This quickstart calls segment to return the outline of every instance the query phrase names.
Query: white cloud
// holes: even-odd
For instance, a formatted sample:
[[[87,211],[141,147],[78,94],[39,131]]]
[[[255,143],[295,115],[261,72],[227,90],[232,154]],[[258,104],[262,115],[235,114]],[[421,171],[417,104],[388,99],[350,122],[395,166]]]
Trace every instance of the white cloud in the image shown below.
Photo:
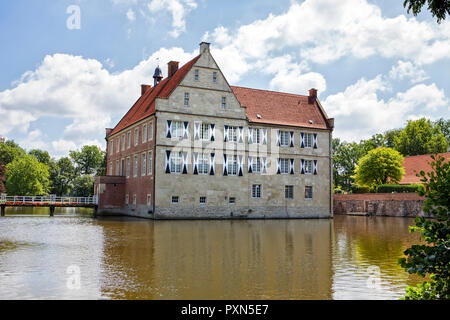
[[[371,135],[404,125],[407,118],[419,114],[423,114],[426,110],[429,118],[431,116],[430,112],[449,105],[449,101],[445,96],[444,91],[439,89],[434,83],[430,85],[420,84],[416,85],[405,92],[399,92],[393,97],[386,101],[379,98],[378,93],[385,92],[390,90],[390,84],[380,75],[371,80],[361,79],[354,84],[347,87],[345,91],[329,96],[322,102],[329,116],[337,118],[336,125],[335,135],[345,140],[352,141],[370,137]]]
[[[402,80],[406,78],[410,78],[410,82],[413,83],[421,82],[429,78],[424,70],[416,65],[409,61],[405,61],[399,60],[397,64],[393,66],[389,74],[392,79]]]
[[[132,22],[136,20],[136,16],[134,11],[132,10],[134,9],[129,8],[126,14],[128,20]]]
[[[162,11],[168,11],[172,16],[172,24],[173,30],[169,33],[172,37],[176,38],[182,33],[186,32],[186,15],[192,10],[197,8],[197,3],[192,0],[152,0],[148,5],[150,12],[155,13]]]

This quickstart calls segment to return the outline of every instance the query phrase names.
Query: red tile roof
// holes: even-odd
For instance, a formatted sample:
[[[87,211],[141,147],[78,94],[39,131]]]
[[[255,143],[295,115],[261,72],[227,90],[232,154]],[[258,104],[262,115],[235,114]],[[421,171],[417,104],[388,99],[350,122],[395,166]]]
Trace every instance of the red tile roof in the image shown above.
[[[142,95],[125,115],[111,132],[110,135],[114,134],[155,113],[155,98],[168,98],[171,93],[175,89],[198,59],[201,56],[197,56],[186,64],[175,73],[172,77],[163,79],[157,86],[148,90]]]
[[[310,100],[309,96],[298,95],[271,91],[232,86],[231,88],[242,106],[246,107],[247,117],[250,122],[295,126],[307,127],[319,129],[329,129],[328,122],[326,116],[317,102]],[[155,102],[156,98],[168,98],[172,92],[178,85],[196,62],[200,56],[197,56],[182,67],[170,78],[163,79],[157,86],[147,90],[136,102],[108,135],[114,134],[155,113]]]
[[[428,172],[432,171],[429,164],[432,160],[430,155],[420,155],[418,156],[413,156],[405,157],[403,164],[405,170],[405,174],[403,178],[400,182],[400,184],[408,184],[421,183],[420,178],[415,175],[421,171]],[[441,153],[440,155],[444,157],[448,162],[450,159],[450,152],[448,153]]]
[[[310,101],[309,96],[298,95],[271,91],[232,86],[232,90],[243,107],[246,107],[247,119],[252,122],[283,125],[298,126],[323,129],[328,129],[327,120],[317,103]]]

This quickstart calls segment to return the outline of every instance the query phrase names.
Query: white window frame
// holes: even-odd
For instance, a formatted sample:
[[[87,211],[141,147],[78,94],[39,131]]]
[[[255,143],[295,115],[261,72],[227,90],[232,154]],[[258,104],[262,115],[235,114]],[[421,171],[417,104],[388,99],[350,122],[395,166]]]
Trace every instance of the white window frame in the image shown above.
[[[118,158],[116,161],[116,166],[115,175],[118,176],[120,175],[120,164]]]
[[[194,72],[194,79],[195,81],[199,81],[199,69],[195,69]]]
[[[153,140],[153,121],[151,121],[149,122],[148,133],[148,140],[151,141]]]
[[[142,153],[141,156],[141,176],[146,176],[147,168],[147,157],[146,153]]]
[[[228,141],[231,142],[237,142],[238,140],[238,128],[235,126],[229,126],[228,129]]]
[[[210,162],[210,156],[207,154],[199,154],[198,161],[198,174],[201,175],[205,175],[209,174]]]
[[[289,174],[290,166],[290,159],[285,158],[281,158],[280,161],[280,173],[283,174]],[[285,170],[282,169],[285,167]]]
[[[173,121],[171,125],[171,137],[174,138],[183,138],[184,136],[184,126],[182,121]]]
[[[143,124],[143,130],[142,139],[142,143],[145,143],[147,140],[147,124]]]
[[[127,148],[128,150],[131,146],[131,131],[128,131],[127,134]]]
[[[286,147],[290,145],[290,132],[286,131],[280,131],[280,146]]]
[[[152,151],[148,152],[148,159],[147,163],[148,169],[148,175],[152,175],[152,170],[153,162]]]
[[[314,171],[313,164],[313,160],[304,160],[304,170],[305,174],[313,174],[313,169]]]
[[[109,154],[112,155],[113,155],[114,145],[114,140],[110,140],[109,143]]]
[[[227,104],[227,99],[226,97],[222,97],[221,103],[222,109],[222,110],[226,110]]]
[[[170,167],[170,172],[176,174],[180,174],[182,171],[182,161],[183,157],[182,152],[172,152],[170,155],[169,163]]]
[[[129,178],[130,178],[131,170],[131,161],[130,157],[127,157],[126,160],[126,177]]]
[[[304,147],[307,148],[312,148],[313,146],[313,134],[311,133],[304,133]]]
[[[236,197],[229,197],[229,204],[235,204],[236,202]]]
[[[137,177],[138,169],[138,162],[139,158],[138,155],[134,155],[133,160],[133,177]]]
[[[185,92],[184,95],[184,105],[185,107],[189,107],[189,104],[190,96],[189,92]]]
[[[256,184],[252,185],[252,198],[257,199],[261,199],[262,197],[262,185],[260,184]]]
[[[134,133],[135,133],[134,136],[134,146],[137,146],[139,142],[139,128],[135,128]]]
[[[120,138],[119,136],[116,140],[116,154],[120,152]]]
[[[181,201],[179,201],[179,196],[171,196],[171,203],[173,204],[177,204]],[[177,201],[174,201],[175,200]]]
[[[237,175],[238,167],[237,159],[237,155],[228,155],[227,158],[227,172],[228,176],[235,176]]]
[[[208,123],[201,123],[200,128],[200,140],[205,141],[209,141],[211,138],[211,125]],[[206,132],[205,130],[206,127]]]
[[[114,163],[110,162],[109,167],[109,175],[112,176],[113,176],[113,172],[114,174],[113,169],[113,164]]]
[[[120,170],[121,176],[125,176],[126,174],[126,167],[125,169],[126,162],[125,158],[122,158],[121,161],[121,170],[122,168],[121,172]]]
[[[253,156],[251,165],[252,167],[252,172],[255,173],[261,173],[261,158],[259,157],[254,157]]]
[[[261,129],[259,128],[252,128],[252,143],[255,144],[261,144]]]
[[[122,137],[122,151],[125,151],[126,146],[125,139],[125,134],[123,134]]]
[[[200,204],[207,204],[207,197],[205,196],[200,196],[199,201]],[[203,202],[201,201],[204,200]]]

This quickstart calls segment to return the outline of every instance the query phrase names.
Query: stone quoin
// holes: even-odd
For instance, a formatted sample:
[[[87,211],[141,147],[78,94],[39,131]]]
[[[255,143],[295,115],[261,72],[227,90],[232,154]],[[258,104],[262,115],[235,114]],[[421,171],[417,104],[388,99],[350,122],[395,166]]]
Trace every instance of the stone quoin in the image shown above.
[[[201,42],[199,55],[179,68],[179,63],[173,60],[168,63],[168,75],[165,79],[159,66],[155,70],[153,86],[142,84],[140,97],[114,128],[106,130],[107,152],[107,175],[95,179],[95,193],[99,201],[99,214],[122,214],[153,219],[307,218],[328,218],[333,217],[331,147],[334,119],[329,119],[317,97],[317,89],[310,89],[309,96],[230,86],[210,52],[210,43]]]

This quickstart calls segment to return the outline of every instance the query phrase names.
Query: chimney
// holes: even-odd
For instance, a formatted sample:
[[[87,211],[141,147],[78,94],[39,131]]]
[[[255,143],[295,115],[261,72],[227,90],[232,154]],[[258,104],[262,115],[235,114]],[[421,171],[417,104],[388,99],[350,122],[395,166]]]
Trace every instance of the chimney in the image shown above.
[[[171,61],[169,62],[168,63],[168,77],[172,77],[176,72],[177,71],[179,66],[179,62],[175,61]]]
[[[210,48],[210,43],[205,42],[201,42],[200,45],[200,54],[204,53],[205,52],[209,52]]]
[[[112,128],[108,128],[104,129],[106,130],[106,139],[108,137],[113,130]]]
[[[147,85],[143,84],[141,86],[141,96],[145,94],[147,91],[148,90],[152,89],[151,88],[151,85]]]
[[[317,89],[313,88],[312,87],[309,91],[309,99],[308,99],[310,104],[313,104],[317,98]]]

